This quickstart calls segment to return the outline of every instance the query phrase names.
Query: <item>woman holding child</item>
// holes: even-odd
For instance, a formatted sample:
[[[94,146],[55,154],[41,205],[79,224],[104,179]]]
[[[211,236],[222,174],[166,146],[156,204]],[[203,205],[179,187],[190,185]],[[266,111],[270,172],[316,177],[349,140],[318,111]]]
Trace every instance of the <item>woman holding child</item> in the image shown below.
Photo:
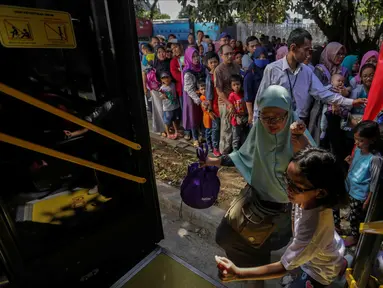
[[[162,133],[162,136],[167,137],[167,134],[163,131],[165,131],[165,126],[163,120],[163,100],[159,91],[161,80],[161,74],[166,71],[170,76],[170,59],[166,59],[166,49],[159,45],[156,49],[155,57],[154,61],[153,66],[156,72],[157,88],[150,91],[151,92],[153,107],[152,113],[153,127],[153,132],[158,133]]]
[[[284,174],[294,153],[314,142],[302,122],[295,122],[297,118],[292,109],[291,98],[287,90],[280,86],[272,85],[256,100],[260,113],[245,142],[239,150],[221,158],[208,158],[205,165],[212,166],[235,166],[245,179],[248,184],[242,191],[229,209],[217,230],[216,241],[226,252],[228,258],[240,267],[251,267],[269,264],[271,251],[280,249],[289,242],[291,235],[290,209],[286,183],[284,179]],[[263,281],[258,281],[251,287],[263,287]]]
[[[334,105],[326,106],[320,100],[316,100],[310,115],[310,121],[309,130],[315,141],[325,148],[329,148],[339,161],[343,161],[344,157],[347,156],[342,149],[344,136],[340,127],[341,120],[340,109]],[[346,50],[344,46],[337,42],[331,42],[326,47],[321,54],[320,63],[314,68],[314,73],[322,83],[323,85],[345,97],[349,97],[350,91],[344,85],[348,86],[348,77],[349,71],[341,65],[346,54]],[[331,82],[334,75],[338,75],[341,80],[339,85]],[[323,114],[323,110],[325,110],[324,116]],[[321,125],[323,130],[321,132]]]

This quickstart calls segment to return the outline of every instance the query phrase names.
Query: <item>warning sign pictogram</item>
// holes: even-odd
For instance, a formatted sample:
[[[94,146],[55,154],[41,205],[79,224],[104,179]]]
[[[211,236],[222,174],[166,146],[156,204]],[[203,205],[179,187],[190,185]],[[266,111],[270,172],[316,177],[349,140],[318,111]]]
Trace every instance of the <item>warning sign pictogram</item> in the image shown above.
[[[76,48],[76,41],[72,21],[70,14],[64,11],[58,11],[11,6],[0,5],[0,42],[4,47],[13,48]]]
[[[46,36],[48,40],[52,40],[67,41],[68,38],[67,37],[66,27],[65,23],[45,22],[44,25]]]
[[[32,37],[30,25],[28,21],[15,20],[9,19],[4,19],[4,26],[6,27],[6,31],[8,36],[8,39],[13,40],[15,39],[28,41],[33,40],[33,37]]]

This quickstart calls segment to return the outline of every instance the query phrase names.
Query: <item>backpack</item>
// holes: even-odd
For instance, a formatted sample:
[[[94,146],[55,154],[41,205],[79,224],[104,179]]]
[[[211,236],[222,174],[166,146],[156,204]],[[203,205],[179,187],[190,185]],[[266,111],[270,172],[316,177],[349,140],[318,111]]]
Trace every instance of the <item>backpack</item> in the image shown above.
[[[158,90],[159,86],[160,88],[160,83],[157,79],[156,74],[156,69],[152,68],[146,73],[146,85],[149,90]]]
[[[182,182],[180,192],[183,203],[193,208],[198,209],[205,209],[210,207],[216,202],[220,188],[220,181],[217,175],[218,167],[200,167],[200,163],[196,162],[188,166],[188,171],[186,176]],[[197,151],[197,155],[200,161],[204,162],[206,160],[208,153],[208,146],[205,142],[205,148],[199,147]]]

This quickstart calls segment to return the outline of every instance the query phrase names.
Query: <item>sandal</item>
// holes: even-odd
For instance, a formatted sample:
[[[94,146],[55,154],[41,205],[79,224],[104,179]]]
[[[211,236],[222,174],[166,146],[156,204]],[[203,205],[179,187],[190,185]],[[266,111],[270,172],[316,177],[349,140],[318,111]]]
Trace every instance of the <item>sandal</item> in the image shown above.
[[[345,247],[351,247],[356,245],[358,241],[356,240],[358,239],[354,239],[356,238],[352,236],[348,236],[348,238],[347,236],[345,240],[344,238],[344,241]]]
[[[169,134],[167,137],[168,139],[175,140],[177,139],[177,134]]]
[[[186,141],[190,141],[191,139],[191,135],[190,134],[186,134],[184,137],[184,138]]]
[[[342,235],[343,232],[341,228],[335,227],[335,231],[340,235]]]

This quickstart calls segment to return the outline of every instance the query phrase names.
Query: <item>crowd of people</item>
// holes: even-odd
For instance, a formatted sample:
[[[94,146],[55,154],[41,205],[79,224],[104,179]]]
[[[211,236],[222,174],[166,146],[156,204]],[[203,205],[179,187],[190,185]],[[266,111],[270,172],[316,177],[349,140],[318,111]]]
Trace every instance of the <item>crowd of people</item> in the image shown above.
[[[150,44],[141,44],[143,80],[146,97],[151,99],[152,131],[173,140],[180,138],[192,140],[195,147],[206,141],[215,157],[209,157],[203,165],[212,166],[236,166],[248,184],[234,202],[217,230],[216,242],[225,250],[229,260],[220,256],[216,259],[223,280],[228,281],[249,279],[256,280],[253,287],[263,287],[263,280],[282,276],[286,271],[301,267],[303,274],[292,287],[324,287],[332,282],[343,269],[344,246],[355,246],[359,237],[359,224],[363,221],[373,195],[376,191],[382,161],[381,153],[380,121],[362,121],[362,119],[378,61],[378,51],[369,51],[361,57],[348,53],[341,43],[331,42],[324,46],[312,47],[312,38],[309,32],[299,27],[291,32],[287,40],[263,35],[259,38],[250,35],[244,45],[223,32],[215,43],[201,31],[197,31],[197,39],[190,33],[186,50],[172,34],[167,41],[153,36]],[[350,210],[348,217],[352,233],[342,241],[339,209],[347,204]],[[293,240],[280,261],[270,265],[270,251],[286,246],[291,236],[291,220],[293,224]],[[288,203],[292,203],[292,219],[286,215],[291,209]]]

